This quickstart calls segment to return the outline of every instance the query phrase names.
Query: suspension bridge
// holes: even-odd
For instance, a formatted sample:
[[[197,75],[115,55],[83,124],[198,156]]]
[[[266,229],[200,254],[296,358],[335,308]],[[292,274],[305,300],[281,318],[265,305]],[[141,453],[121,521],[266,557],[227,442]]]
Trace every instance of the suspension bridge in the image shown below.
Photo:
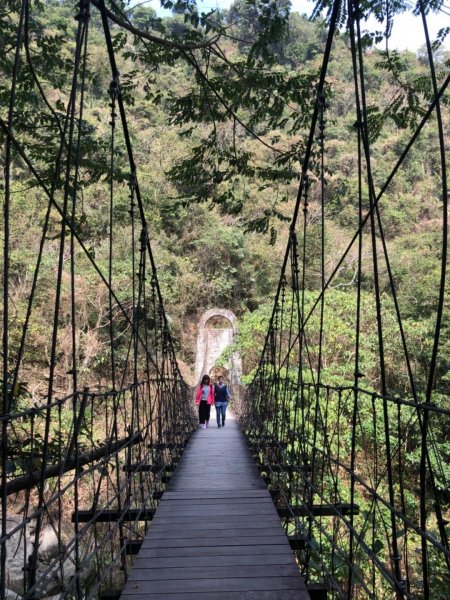
[[[111,25],[186,53],[197,50],[140,32],[101,0],[81,0],[76,18],[72,82],[64,118],[53,113],[61,137],[52,175],[42,174],[39,158],[31,154],[18,131],[15,102],[24,68],[49,107],[49,101],[32,68],[28,34],[31,2],[19,1],[7,112],[0,120],[4,148],[3,321],[2,357],[0,590],[2,600],[49,598],[257,598],[420,599],[443,600],[450,596],[448,457],[438,436],[448,435],[450,410],[434,401],[445,309],[448,227],[448,192],[443,101],[450,79],[437,80],[425,6],[419,1],[432,92],[419,124],[381,184],[372,167],[361,8],[357,2],[332,2],[315,101],[301,162],[300,182],[270,322],[255,379],[234,404],[235,419],[222,430],[198,431],[191,390],[181,376],[160,289],[117,61]],[[441,266],[434,310],[433,342],[425,374],[414,367],[383,226],[382,200],[424,129],[432,121],[437,129],[435,178],[441,191]],[[354,148],[358,187],[353,200],[357,216],[353,235],[330,273],[327,269],[326,147],[328,138],[326,85],[334,39],[347,9],[349,50],[354,82]],[[87,62],[89,51],[89,23],[93,14],[100,19],[109,60],[110,176],[105,183],[105,216],[110,243],[101,262],[86,244],[78,226]],[[11,195],[18,164],[34,181],[46,210],[24,319],[18,331],[11,302]],[[53,285],[53,321],[48,324],[48,369],[44,402],[20,402],[23,373],[30,358],[29,334],[40,292],[44,246],[57,218],[59,230]],[[87,270],[107,294],[108,311],[99,318],[109,337],[107,383],[87,386],[79,354],[80,291],[77,286],[77,272]],[[338,310],[332,284],[350,251],[356,258],[351,377],[327,379],[325,355],[333,333],[332,313]],[[120,226],[114,222],[116,145],[119,137],[124,144],[128,161],[129,275],[126,293],[115,275],[115,238]],[[385,357],[393,348],[385,330],[387,304],[395,316],[396,364],[404,376],[404,390],[393,389]],[[377,380],[369,380],[360,367],[369,329],[374,338]],[[60,346],[63,329],[69,333],[72,360],[61,383]],[[418,459],[414,493],[406,492],[404,479],[412,452]],[[320,201],[319,227],[311,227],[308,208],[312,193]],[[373,275],[370,320],[362,289],[366,270]],[[310,270],[311,235],[319,248],[320,273]],[[118,323],[128,332],[118,346]],[[221,468],[216,468],[214,455],[222,454]],[[315,296],[307,291],[313,276]]]

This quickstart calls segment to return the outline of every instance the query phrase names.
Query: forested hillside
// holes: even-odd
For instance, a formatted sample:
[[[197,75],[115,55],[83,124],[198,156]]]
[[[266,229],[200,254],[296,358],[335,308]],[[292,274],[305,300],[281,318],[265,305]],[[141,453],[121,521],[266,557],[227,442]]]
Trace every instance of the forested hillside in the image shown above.
[[[295,198],[315,85],[325,43],[325,13],[312,21],[289,10],[289,2],[261,3],[267,8],[260,10],[257,3],[238,0],[230,10],[198,15],[192,2],[163,3],[175,9],[172,17],[160,19],[151,8],[112,5],[117,18],[150,35],[147,42],[114,25],[114,45],[120,58],[121,85],[128,107],[128,120],[166,309],[182,361],[192,366],[198,314],[214,305],[232,308],[241,319],[240,343],[247,374],[255,367],[276,287]],[[436,179],[437,144],[434,125],[426,127],[381,204],[385,235],[418,370],[427,366],[433,326],[430,316],[437,300],[433,292],[439,277],[440,237],[435,225],[442,209]],[[46,182],[51,182],[64,115],[67,108],[76,8],[73,0],[29,3],[32,27],[26,32],[28,52],[17,92],[15,128]],[[375,35],[366,34],[366,74],[375,186],[383,182],[405,145],[431,97],[426,53],[398,52],[374,45]],[[84,106],[81,124],[84,134],[81,151],[80,190],[76,227],[86,246],[105,271],[109,240],[107,171],[111,158],[110,71],[98,13],[93,11],[90,24]],[[354,92],[347,34],[343,31],[335,40],[327,84],[325,145],[327,273],[331,272],[357,225],[357,172],[353,102]],[[46,204],[23,163],[17,159],[13,193],[12,300],[17,328],[11,346],[17,346],[39,245]],[[93,380],[101,379],[106,355],[107,336],[100,315],[108,313],[107,294],[81,266],[77,276],[81,317],[78,324],[80,363]],[[38,297],[31,330],[34,353],[25,362],[35,368],[23,378],[37,390],[48,359],[44,332],[51,315],[54,251],[59,239],[59,218],[53,213],[45,240]],[[115,282],[127,304],[129,205],[123,135],[117,132],[113,154],[115,181],[114,227],[119,234],[114,238]],[[344,368],[336,359],[352,355],[352,340],[349,327],[353,306],[348,290],[355,284],[356,250],[349,253],[331,287],[340,308],[335,317],[336,344],[328,345],[327,367],[332,375]],[[6,78],[11,68],[10,43],[17,15],[4,10],[0,21],[3,49],[0,59],[2,83],[0,100],[4,111],[9,92]],[[307,292],[320,288],[319,257],[313,242],[308,252]],[[312,176],[307,226],[319,233],[320,202]],[[63,321],[60,348],[61,385],[68,366],[70,326]],[[154,44],[151,35],[193,46],[206,38],[214,41],[213,48],[182,49]],[[435,46],[439,79],[448,67],[449,56],[438,46],[447,33],[443,31]],[[439,377],[443,391],[448,392],[448,362],[443,360]],[[371,268],[368,260],[364,282],[370,306]],[[448,336],[443,336],[442,356],[450,356]],[[402,389],[402,373],[393,373],[395,389]],[[120,354],[120,329],[126,325],[117,321],[117,337]],[[395,372],[395,347],[389,359]],[[411,279],[411,266],[421,273]]]
[[[194,0],[160,0],[172,16],[162,17],[144,4],[109,0],[5,0],[0,3],[0,138],[3,173],[2,288],[2,507],[23,505],[21,521],[25,531],[35,502],[37,523],[30,562],[25,549],[18,572],[17,593],[33,594],[46,481],[54,481],[53,512],[61,539],[79,540],[69,528],[80,493],[87,506],[96,506],[104,477],[105,489],[128,512],[132,480],[139,491],[135,505],[155,506],[167,482],[168,452],[183,450],[195,426],[187,388],[180,375],[191,385],[198,318],[209,307],[231,308],[239,318],[239,334],[234,347],[242,355],[247,403],[236,393],[235,409],[254,456],[286,508],[285,532],[296,535],[293,547],[307,581],[326,584],[336,598],[407,598],[447,600],[449,586],[450,322],[449,318],[447,181],[450,57],[444,44],[450,28],[446,26],[416,54],[390,48],[392,20],[415,11],[427,29],[427,13],[449,16],[442,0],[379,2],[317,0],[311,19],[292,12],[290,0],[236,0],[228,10],[201,12]],[[81,586],[104,587],[93,567],[115,569],[118,580],[126,577],[122,514],[117,518],[116,551],[94,525],[81,545],[88,565]],[[61,477],[74,470],[74,491],[64,495]],[[2,590],[6,586],[5,540],[12,540],[3,523]],[[99,540],[112,552],[105,560],[95,551]],[[150,474],[149,496],[136,472]],[[91,486],[76,487],[86,474]],[[108,590],[119,589],[111,577]]]

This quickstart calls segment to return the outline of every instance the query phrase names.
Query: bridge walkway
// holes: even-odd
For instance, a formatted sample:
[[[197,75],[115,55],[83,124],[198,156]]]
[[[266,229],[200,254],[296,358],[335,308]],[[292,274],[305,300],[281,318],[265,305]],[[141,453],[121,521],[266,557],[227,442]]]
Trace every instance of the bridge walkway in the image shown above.
[[[277,511],[246,445],[245,439],[232,415],[227,416],[226,428],[217,428],[212,409],[210,428],[196,431],[190,441],[157,510],[121,596],[122,600],[225,600],[309,600],[305,584],[296,564],[287,538],[281,527]]]

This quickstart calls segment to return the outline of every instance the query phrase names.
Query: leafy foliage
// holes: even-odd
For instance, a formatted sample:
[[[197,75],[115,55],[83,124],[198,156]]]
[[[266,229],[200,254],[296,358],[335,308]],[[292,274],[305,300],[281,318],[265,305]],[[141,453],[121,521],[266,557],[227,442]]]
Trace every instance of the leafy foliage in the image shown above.
[[[214,303],[229,306],[240,315],[253,310],[273,294],[296,189],[326,34],[327,19],[320,16],[330,3],[318,3],[314,22],[291,12],[289,1],[238,0],[226,11],[201,12],[193,1],[161,2],[174,16],[161,18],[150,8],[110,0],[108,7],[122,25],[134,27],[133,32],[114,24],[113,41],[120,65],[122,93],[126,101],[140,179],[169,312],[186,359],[192,358],[192,324],[198,312]],[[73,0],[30,2],[14,115],[14,132],[46,184],[60,192],[62,176],[58,163],[58,151],[69,102],[77,5]],[[399,288],[406,289],[402,307],[418,324],[424,338],[432,329],[429,309],[435,301],[426,291],[436,282],[437,240],[431,229],[440,209],[437,189],[429,175],[434,172],[435,141],[434,125],[423,133],[380,206],[392,254]],[[385,32],[366,38],[366,72],[370,127],[376,184],[383,182],[432,96],[425,55],[372,47],[389,32],[392,18],[408,9],[402,1],[393,4],[387,19],[385,3],[370,1],[361,8],[386,26]],[[110,156],[109,97],[110,74],[98,11],[92,6],[89,33],[85,108],[80,124],[82,135],[78,209],[73,221],[77,232],[104,271],[108,232],[104,216]],[[337,252],[357,225],[354,138],[354,117],[348,109],[354,98],[347,37],[344,30],[335,38],[326,89],[328,108],[326,129],[327,213],[331,220],[326,243]],[[32,177],[16,155],[16,182],[13,196],[15,225],[11,267],[17,279],[13,290],[17,311],[17,343],[46,207]],[[32,328],[36,351],[31,358],[40,363],[53,277],[52,244],[61,234],[58,216],[51,212]],[[101,372],[102,325],[89,316],[88,302],[106,302],[106,295],[96,291],[97,279],[83,270],[87,263],[81,254],[77,257],[80,281],[88,299],[80,329],[82,338],[93,347],[81,352],[86,368]],[[0,30],[4,50],[0,55],[1,82],[0,86],[1,116],[5,119],[20,1],[8,0],[0,11]],[[126,223],[129,207],[124,141],[119,130],[114,155],[115,198],[114,218],[117,228]],[[119,296],[127,300],[128,254],[125,234],[117,237],[115,258],[123,277],[115,282],[121,289]],[[315,228],[320,211],[313,183],[318,174],[318,153],[314,148],[311,169],[312,188],[308,224]],[[435,41],[436,64],[439,81],[445,76],[447,56],[441,47],[447,32],[442,30]],[[355,256],[350,255],[336,281],[343,291],[352,283]],[[319,285],[314,247],[310,248],[309,290]],[[409,275],[416,253],[420,254],[424,280],[411,281]],[[371,276],[368,268],[366,286],[370,288]]]

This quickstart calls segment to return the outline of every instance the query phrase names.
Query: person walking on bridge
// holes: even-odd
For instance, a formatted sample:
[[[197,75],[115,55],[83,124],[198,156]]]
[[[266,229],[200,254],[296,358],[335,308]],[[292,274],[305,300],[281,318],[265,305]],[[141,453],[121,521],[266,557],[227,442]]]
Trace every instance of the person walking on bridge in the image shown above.
[[[211,383],[209,375],[203,375],[201,382],[197,389],[195,402],[199,407],[199,421],[201,429],[206,429],[209,423],[211,407],[214,403],[214,387]]]
[[[215,399],[215,403],[217,423],[218,428],[224,427],[226,414],[227,404],[231,397],[228,387],[224,382],[223,376],[218,376],[218,382],[214,385]]]

